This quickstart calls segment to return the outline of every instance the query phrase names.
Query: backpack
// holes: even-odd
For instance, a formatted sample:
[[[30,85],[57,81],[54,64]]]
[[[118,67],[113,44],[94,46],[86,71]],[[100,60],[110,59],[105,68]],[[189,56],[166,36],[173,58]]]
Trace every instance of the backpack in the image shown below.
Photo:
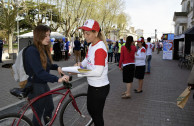
[[[12,73],[14,78],[16,82],[19,82],[19,86],[22,88],[24,88],[27,83],[27,80],[29,76],[26,74],[25,61],[25,59],[24,55],[27,49],[31,46],[33,45],[30,45],[24,48],[19,52],[15,62],[12,66]]]

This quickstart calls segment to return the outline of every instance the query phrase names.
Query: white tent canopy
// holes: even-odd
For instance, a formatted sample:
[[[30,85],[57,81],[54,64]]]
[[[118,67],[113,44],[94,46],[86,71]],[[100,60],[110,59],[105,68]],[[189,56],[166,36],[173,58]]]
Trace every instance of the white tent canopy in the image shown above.
[[[66,37],[60,33],[56,32],[51,32],[51,34],[50,38],[59,38],[57,39],[61,38]],[[33,38],[33,32],[30,32],[19,36],[19,38]]]

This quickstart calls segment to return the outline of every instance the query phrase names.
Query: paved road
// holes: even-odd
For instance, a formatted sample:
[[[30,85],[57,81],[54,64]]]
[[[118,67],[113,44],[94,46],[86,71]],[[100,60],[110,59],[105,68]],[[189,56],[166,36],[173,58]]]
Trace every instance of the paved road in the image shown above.
[[[106,104],[104,111],[105,126],[194,126],[194,101],[190,95],[187,105],[186,103],[185,109],[179,109],[176,105],[176,99],[187,86],[186,82],[190,71],[185,69],[180,69],[177,65],[178,61],[170,60],[162,60],[162,52],[158,55],[154,52],[152,60],[151,74],[145,76],[144,82],[143,93],[138,94],[132,93],[132,99],[121,99],[121,94],[125,89],[125,84],[122,83],[122,74],[119,70],[116,64],[108,64],[112,68],[109,73],[109,78],[111,86],[110,92],[107,99]],[[1,107],[6,108],[5,107],[18,101],[13,97],[7,93],[12,85],[18,85],[14,81],[10,75],[10,71],[4,68],[0,68],[0,76],[1,78],[0,83],[3,88],[0,89],[1,94],[0,99]],[[70,66],[75,61],[71,58],[68,62],[61,61],[57,63],[63,66]],[[137,88],[138,84],[135,78],[133,85],[133,89]],[[53,84],[50,84],[52,89],[54,84]],[[77,79],[76,77],[73,78]]]

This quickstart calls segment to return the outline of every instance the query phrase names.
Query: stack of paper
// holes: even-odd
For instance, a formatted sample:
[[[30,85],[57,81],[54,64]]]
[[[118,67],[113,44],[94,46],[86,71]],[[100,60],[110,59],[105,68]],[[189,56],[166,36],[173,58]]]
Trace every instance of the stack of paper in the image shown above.
[[[84,69],[83,69],[78,66],[72,66],[70,67],[62,67],[62,71],[73,73],[85,73],[89,71],[90,71],[92,70]]]

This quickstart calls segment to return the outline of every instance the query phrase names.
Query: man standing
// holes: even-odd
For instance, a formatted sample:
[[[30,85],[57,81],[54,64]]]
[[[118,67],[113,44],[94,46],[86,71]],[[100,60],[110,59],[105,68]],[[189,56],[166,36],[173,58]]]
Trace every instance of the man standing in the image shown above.
[[[125,45],[125,43],[123,43],[123,39],[120,39],[119,47],[118,52],[118,63],[120,60],[121,47]]]
[[[152,56],[152,50],[154,46],[152,46],[154,45],[149,42],[151,42],[151,38],[149,37],[147,38],[146,49],[146,58],[147,68],[147,72],[145,73],[150,74],[150,70],[151,66],[150,67]]]
[[[66,38],[65,41],[64,45],[65,55],[65,60],[68,60],[69,58],[69,45],[70,41],[69,43],[68,38]]]
[[[0,37],[0,63],[4,63],[2,61],[2,57],[3,45],[3,41]]]
[[[80,48],[81,44],[78,37],[76,37],[76,40],[74,42],[74,51],[76,59],[76,63],[78,63],[78,59],[79,57],[79,62],[81,62],[81,52]]]

